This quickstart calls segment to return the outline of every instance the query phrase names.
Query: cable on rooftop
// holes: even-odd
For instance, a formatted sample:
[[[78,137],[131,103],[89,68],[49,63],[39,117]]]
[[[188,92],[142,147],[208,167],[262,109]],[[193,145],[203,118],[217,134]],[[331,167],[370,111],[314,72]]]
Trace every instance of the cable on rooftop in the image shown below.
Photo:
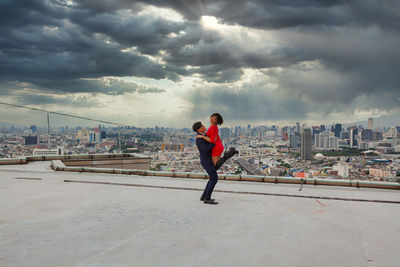
[[[42,112],[49,113],[47,114],[52,114],[64,116],[81,119],[97,122],[109,124],[119,126],[130,126],[128,125],[120,124],[118,123],[101,120],[84,117],[75,115],[72,115],[64,113],[52,111],[49,111],[41,109],[24,106],[20,105],[7,103],[3,102],[0,102],[0,104],[16,107]]]

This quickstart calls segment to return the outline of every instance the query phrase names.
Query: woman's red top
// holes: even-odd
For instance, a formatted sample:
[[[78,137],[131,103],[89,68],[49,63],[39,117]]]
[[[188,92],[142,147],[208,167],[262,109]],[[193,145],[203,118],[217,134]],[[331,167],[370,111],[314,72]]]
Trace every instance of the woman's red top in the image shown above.
[[[212,156],[221,156],[222,152],[223,152],[224,148],[218,133],[218,127],[215,125],[211,125],[208,129],[206,135],[210,138],[210,142],[213,143],[215,143],[215,145],[212,150]],[[218,138],[215,138],[216,137]]]

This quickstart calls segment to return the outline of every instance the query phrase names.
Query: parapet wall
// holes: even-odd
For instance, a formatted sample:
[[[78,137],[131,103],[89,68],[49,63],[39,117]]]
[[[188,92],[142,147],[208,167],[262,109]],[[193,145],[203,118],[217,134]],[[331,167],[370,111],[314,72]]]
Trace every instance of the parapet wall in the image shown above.
[[[112,159],[106,158],[108,159],[92,159],[94,160],[86,159],[67,159],[61,161],[67,166],[88,167],[101,168],[112,168],[131,169],[150,170],[150,158],[116,158]]]
[[[108,153],[110,154],[104,153],[106,154],[92,154],[70,155],[63,155],[57,156],[53,155],[49,156],[29,156],[18,158],[10,158],[0,159],[0,165],[22,164],[26,164],[32,161],[49,161],[53,160],[72,161],[78,161],[89,160],[93,161],[98,160],[117,159],[121,159],[125,160],[134,159],[150,160],[150,157],[141,154],[133,153],[126,153],[114,154]]]
[[[315,178],[313,179],[305,178],[279,177],[263,176],[243,175],[219,174],[219,179],[222,180],[243,181],[258,182],[274,183],[297,184],[320,185],[365,188],[370,188],[389,189],[400,190],[400,184],[387,182],[383,183],[366,181],[319,179]],[[177,172],[159,171],[155,171],[135,169],[109,168],[78,167],[70,167],[63,164],[58,164],[62,161],[52,161],[51,166],[53,170],[58,171],[84,172],[101,173],[122,174],[131,175],[154,176],[182,178],[205,179],[209,178],[207,174],[203,173]]]
[[[150,171],[150,157],[139,154],[131,153],[125,153],[123,154],[93,154],[75,155],[53,156],[32,156],[14,159],[0,159],[0,165],[21,164],[26,164],[31,161],[51,161],[51,166],[53,170],[58,171],[85,172],[123,174],[132,175],[155,176],[182,178],[208,179],[208,175],[204,173],[176,172],[160,171]],[[338,180],[314,178],[303,178],[283,177],[244,175],[219,174],[219,180],[245,181],[273,183],[297,184],[320,185],[366,188],[393,189],[400,190],[400,184],[389,182],[378,182],[355,180]]]

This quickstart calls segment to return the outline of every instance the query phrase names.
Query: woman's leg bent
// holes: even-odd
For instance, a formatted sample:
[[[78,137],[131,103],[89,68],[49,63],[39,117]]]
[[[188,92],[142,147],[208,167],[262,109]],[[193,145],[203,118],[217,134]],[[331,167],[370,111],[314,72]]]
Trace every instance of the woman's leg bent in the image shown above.
[[[214,166],[215,166],[217,162],[218,162],[221,157],[222,156],[212,156],[212,161]]]

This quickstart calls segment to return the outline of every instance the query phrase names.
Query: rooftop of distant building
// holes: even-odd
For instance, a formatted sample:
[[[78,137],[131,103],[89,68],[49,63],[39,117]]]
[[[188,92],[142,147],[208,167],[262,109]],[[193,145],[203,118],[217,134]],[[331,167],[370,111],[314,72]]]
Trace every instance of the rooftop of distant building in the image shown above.
[[[206,179],[196,179],[82,172],[60,172],[50,169],[50,161],[40,161],[22,165],[0,165],[0,266],[210,266],[399,266],[400,231],[398,225],[400,218],[400,195],[398,190],[304,185],[292,184],[279,184],[220,180],[212,197],[219,201],[219,205],[206,205],[198,200],[206,183]]]

